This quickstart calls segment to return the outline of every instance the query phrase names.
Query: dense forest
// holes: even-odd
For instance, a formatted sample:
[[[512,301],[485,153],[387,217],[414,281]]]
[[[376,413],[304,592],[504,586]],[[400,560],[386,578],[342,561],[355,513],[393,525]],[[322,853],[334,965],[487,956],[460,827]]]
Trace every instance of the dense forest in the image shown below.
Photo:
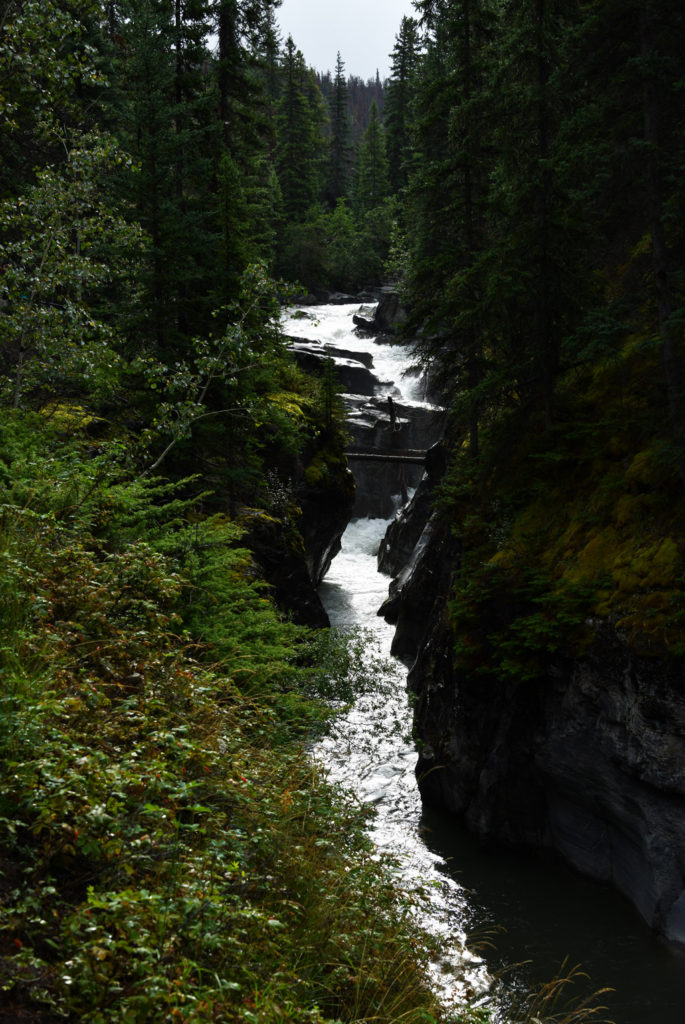
[[[428,950],[409,923],[410,906],[395,893],[365,838],[366,811],[330,789],[306,754],[305,743],[326,726],[331,707],[369,683],[359,673],[354,641],[296,624],[263,579],[273,561],[310,587],[302,538],[310,520],[331,505],[349,514],[352,492],[332,380],[308,378],[297,368],[279,328],[279,307],[293,288],[347,286],[358,278],[347,242],[363,234],[365,173],[357,181],[341,61],[330,110],[293,40],[279,41],[269,0],[4,0],[0,7],[0,677],[0,1018],[15,1021],[286,1021],[430,1019],[437,1008],[424,979]],[[372,250],[361,276],[378,277],[383,253]]]
[[[684,191],[685,123],[683,107],[685,16],[678,3],[436,3],[418,3],[429,41],[413,84],[404,239],[412,324],[423,360],[450,397],[454,456],[441,499],[460,542],[462,583],[453,594],[452,615],[465,665],[520,677],[540,675],[546,652],[562,644],[586,644],[588,614],[618,622],[636,649],[657,656],[683,654],[683,429]]]
[[[392,281],[410,312],[403,330],[449,415],[445,471],[435,506],[454,542],[446,612],[460,669],[485,679],[537,680],[551,650],[581,651],[589,644],[588,621],[612,621],[648,657],[685,655],[683,328],[685,321],[685,13],[677,0],[415,0],[416,17],[401,20],[386,82],[347,77],[344,60],[318,77],[292,38],[280,39],[272,0],[0,0],[0,925],[0,1018],[32,1021],[433,1021],[443,1013],[424,980],[429,948],[364,838],[365,812],[329,789],[306,757],[305,741],[326,726],[331,704],[370,684],[356,670],[354,643],[299,623],[266,582],[268,556],[303,564],[307,525],[320,509],[352,507],[334,380],[308,377],[297,367],[279,326],[279,310],[293,295],[355,292]],[[464,1006],[459,1020],[484,1019]]]

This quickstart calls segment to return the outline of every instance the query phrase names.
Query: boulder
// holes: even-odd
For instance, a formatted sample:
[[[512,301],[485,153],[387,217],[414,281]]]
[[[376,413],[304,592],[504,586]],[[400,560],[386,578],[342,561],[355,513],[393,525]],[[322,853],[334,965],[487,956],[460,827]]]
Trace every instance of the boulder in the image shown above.
[[[359,314],[354,314],[352,319],[356,327],[362,332],[371,335],[376,332],[375,321],[373,318],[366,317]]]
[[[353,321],[360,336],[369,335],[378,335],[376,341],[391,341],[400,325],[406,320],[406,311],[397,292],[391,288],[386,287],[381,290],[375,309],[369,310],[362,308],[353,317]]]
[[[395,334],[399,326],[406,320],[406,310],[397,292],[391,289],[383,289],[376,310],[374,319],[376,330],[381,333]]]

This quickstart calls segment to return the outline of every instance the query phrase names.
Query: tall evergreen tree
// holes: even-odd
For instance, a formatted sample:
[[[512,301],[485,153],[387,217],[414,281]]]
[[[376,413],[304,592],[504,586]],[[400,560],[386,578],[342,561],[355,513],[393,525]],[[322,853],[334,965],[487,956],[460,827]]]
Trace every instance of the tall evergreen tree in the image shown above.
[[[387,86],[387,98],[384,112],[390,180],[393,190],[397,193],[408,184],[408,164],[410,152],[410,127],[417,72],[421,48],[417,21],[409,17],[403,17],[392,55],[392,65],[390,77]]]
[[[681,268],[685,252],[685,175],[685,118],[681,99],[685,85],[685,12],[679,3],[669,0],[660,3],[608,0],[599,9],[583,10],[567,63],[574,70],[583,123],[579,126],[576,149],[582,156],[582,167],[576,164],[576,181],[595,181],[593,212],[601,236],[601,251],[612,282],[612,299],[622,301],[623,312],[644,331],[647,318],[661,348],[663,364],[663,400],[678,447],[683,448],[683,347],[682,316],[685,294]]]
[[[276,150],[275,161],[282,201],[279,240],[278,268],[280,273],[293,280],[321,281],[323,262],[323,230],[319,222],[321,211],[317,209],[325,178],[325,130],[327,122],[327,111],[313,73],[306,65],[302,54],[289,36],[283,51],[280,68],[280,94],[276,110]]]
[[[275,74],[273,66],[277,41],[274,13],[281,0],[213,0],[212,8],[218,44],[217,60],[215,68],[220,130],[220,143],[217,161],[218,205],[216,212],[221,238],[219,257],[221,272],[216,281],[215,298],[218,305],[233,300],[246,265],[258,258],[272,265],[275,251],[275,235],[279,212],[280,197],[273,165]]]
[[[355,212],[361,216],[379,206],[389,193],[389,180],[384,131],[380,119],[377,104],[373,100],[369,125],[366,130],[358,153],[355,178],[354,197]]]
[[[330,156],[328,180],[326,188],[326,198],[333,208],[339,199],[348,195],[352,158],[350,142],[350,121],[348,109],[348,94],[344,63],[338,52],[332,91],[329,100],[330,122]]]
[[[410,233],[413,249],[411,280],[415,323],[424,327],[422,354],[452,396],[459,395],[466,406],[472,455],[478,453],[479,387],[482,378],[485,346],[483,311],[484,290],[481,267],[485,246],[484,227],[488,170],[484,160],[492,127],[488,117],[489,66],[487,61],[493,20],[491,5],[485,0],[465,0],[433,13],[428,34],[428,47],[417,80],[415,107],[416,147],[410,195]]]
[[[199,0],[190,11],[177,0],[170,4],[149,0],[128,0],[122,6],[122,43],[117,47],[114,70],[119,87],[117,115],[123,139],[141,166],[134,195],[138,218],[150,237],[150,258],[147,275],[146,330],[158,346],[177,345],[192,331],[202,329],[209,312],[205,282],[216,254],[216,229],[211,222],[210,195],[215,128],[212,99],[206,88],[205,68],[208,56],[204,41],[209,26],[207,5]]]
[[[301,53],[289,35],[286,42],[281,63],[281,93],[277,109],[277,139],[276,162],[280,184],[284,215],[291,221],[301,221],[311,206],[318,200],[321,186],[321,156],[322,152],[321,123],[322,109],[320,97]]]
[[[685,154],[685,117],[682,110],[682,91],[685,84],[685,64],[682,47],[685,42],[685,14],[680,4],[657,5],[651,0],[642,4],[639,14],[640,76],[642,80],[642,103],[645,149],[645,175],[649,232],[651,239],[653,273],[659,335],[661,342],[667,403],[672,430],[680,450],[679,461],[681,476],[685,477],[685,428],[683,424],[683,359],[685,355],[683,344],[683,304],[685,297],[681,288],[679,304],[677,290],[674,252],[679,246],[681,259],[684,253],[685,234],[680,218],[675,219],[678,229],[673,230],[673,211],[678,209],[681,216],[685,208],[685,188],[683,184],[683,158]]]

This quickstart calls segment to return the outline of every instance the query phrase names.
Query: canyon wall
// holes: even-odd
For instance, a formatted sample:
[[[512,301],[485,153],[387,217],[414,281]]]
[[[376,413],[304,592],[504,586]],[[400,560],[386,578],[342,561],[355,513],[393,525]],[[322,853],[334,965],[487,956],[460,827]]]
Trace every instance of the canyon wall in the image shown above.
[[[517,682],[487,674],[467,675],[458,667],[447,605],[452,579],[449,567],[459,563],[458,543],[436,513],[427,520],[409,557],[402,554],[419,528],[409,509],[389,539],[391,569],[397,573],[385,611],[398,624],[394,650],[411,666],[409,684],[416,697],[415,728],[419,749],[417,775],[423,798],[458,815],[473,832],[510,844],[552,848],[582,872],[613,885],[630,899],[644,919],[669,941],[685,944],[685,690],[682,660],[638,656],[621,632],[604,620],[592,623],[594,638],[580,658],[553,652],[540,679]],[[392,564],[393,550],[403,566]]]

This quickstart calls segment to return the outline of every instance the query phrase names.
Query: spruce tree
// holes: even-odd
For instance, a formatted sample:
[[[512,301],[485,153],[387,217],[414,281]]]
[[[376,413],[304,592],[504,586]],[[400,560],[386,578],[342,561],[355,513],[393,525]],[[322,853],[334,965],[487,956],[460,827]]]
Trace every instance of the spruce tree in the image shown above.
[[[630,318],[640,333],[649,328],[661,349],[663,372],[662,401],[668,415],[677,453],[685,448],[683,432],[683,314],[685,291],[680,270],[685,252],[685,175],[685,121],[682,98],[685,81],[685,10],[674,0],[661,3],[611,0],[597,10],[583,11],[569,53],[569,66],[574,70],[580,117],[576,142],[575,178],[587,188],[594,183],[594,191],[588,202],[598,229],[598,250],[603,254],[603,272],[613,279],[612,298],[624,318]],[[681,476],[685,476],[682,453],[677,455]]]
[[[338,52],[332,91],[329,100],[330,128],[330,148],[329,171],[325,197],[333,208],[339,199],[348,196],[352,158],[350,140],[350,121],[348,107],[348,94],[344,63]]]
[[[282,55],[280,96],[276,116],[277,135],[276,164],[280,185],[283,215],[293,222],[301,221],[319,196],[321,181],[320,157],[322,152],[320,99],[302,55],[289,35]]]
[[[387,88],[387,95],[383,118],[386,132],[390,182],[395,193],[407,186],[411,147],[410,130],[412,111],[420,53],[420,44],[418,24],[414,18],[403,17],[392,55],[392,66]]]
[[[356,215],[361,216],[378,207],[389,194],[389,186],[388,163],[386,153],[385,134],[380,120],[377,103],[373,100],[369,124],[364,134],[357,158],[354,193],[354,204]]]
[[[416,78],[415,129],[416,145],[410,191],[409,227],[413,253],[410,281],[416,326],[423,328],[420,353],[453,400],[457,395],[465,408],[472,454],[477,456],[479,444],[480,393],[486,355],[483,315],[484,288],[481,266],[486,245],[485,224],[489,167],[485,156],[493,128],[489,115],[490,68],[487,57],[494,19],[488,0],[462,0],[445,11],[435,12],[427,39],[427,51]]]
[[[137,216],[151,239],[146,277],[146,296],[140,328],[161,348],[181,346],[188,333],[205,327],[209,304],[206,283],[217,248],[216,230],[210,219],[209,199],[212,174],[214,119],[211,97],[205,86],[205,68],[208,56],[204,41],[208,26],[208,11],[205,2],[196,4],[191,15],[178,0],[171,4],[130,0],[123,6],[122,44],[117,47],[114,69],[119,88],[117,112],[121,136],[141,167],[133,194]]]

